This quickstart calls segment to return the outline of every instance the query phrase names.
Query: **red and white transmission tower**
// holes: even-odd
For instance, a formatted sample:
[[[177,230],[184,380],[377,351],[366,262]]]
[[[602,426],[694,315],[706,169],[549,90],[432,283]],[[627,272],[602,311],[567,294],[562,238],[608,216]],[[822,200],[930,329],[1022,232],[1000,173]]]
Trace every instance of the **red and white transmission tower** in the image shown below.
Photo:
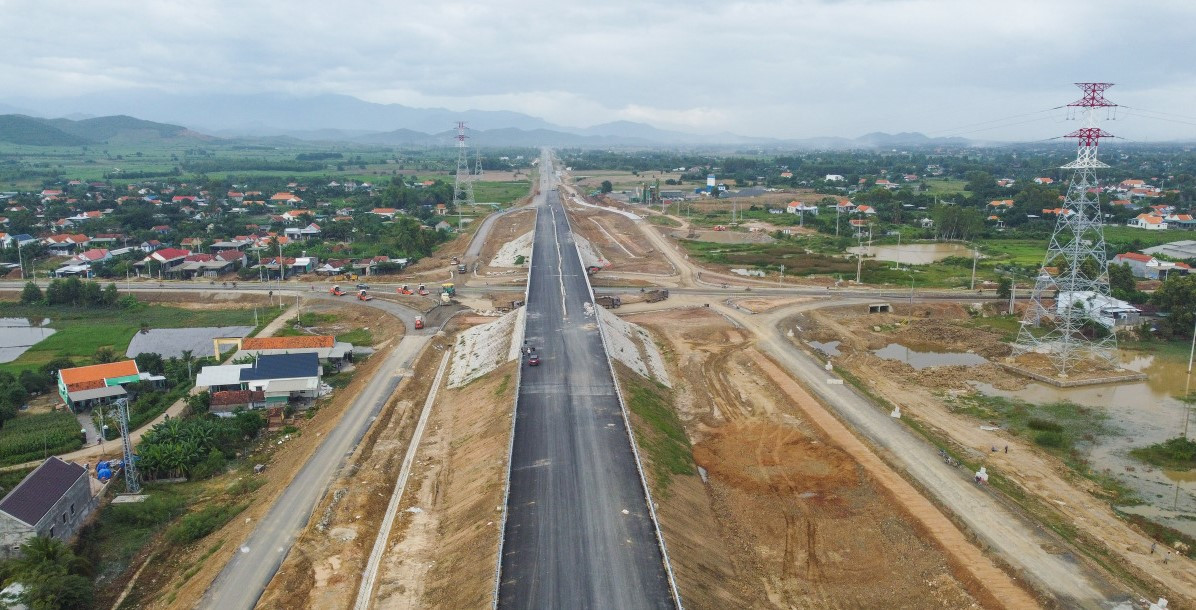
[[[1074,170],[1044,261],[1037,276],[1030,304],[1023,318],[1013,352],[1014,357],[1031,352],[1049,355],[1060,377],[1065,377],[1080,361],[1093,360],[1104,365],[1115,366],[1116,337],[1113,329],[1118,313],[1110,292],[1107,257],[1095,170],[1109,167],[1098,159],[1099,139],[1113,136],[1097,127],[1097,109],[1116,107],[1103,96],[1112,83],[1075,83],[1085,92],[1081,99],[1068,105],[1083,110],[1085,126],[1065,136],[1078,139],[1077,158],[1061,168]]]
[[[472,180],[467,148],[466,122],[457,122],[457,135],[456,135],[458,155],[457,168],[455,177],[454,196],[454,204],[458,212],[460,225],[460,210],[462,205],[475,205],[473,180]]]

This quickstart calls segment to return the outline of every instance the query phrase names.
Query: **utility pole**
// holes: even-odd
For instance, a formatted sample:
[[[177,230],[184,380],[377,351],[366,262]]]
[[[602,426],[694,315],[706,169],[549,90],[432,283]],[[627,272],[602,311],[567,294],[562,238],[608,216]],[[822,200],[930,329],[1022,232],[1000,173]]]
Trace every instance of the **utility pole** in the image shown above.
[[[973,259],[972,274],[971,279],[970,290],[975,290],[976,269],[978,256],[978,251],[975,249],[973,249]]]
[[[141,490],[140,482],[134,459],[132,441],[130,437],[129,426],[128,399],[120,399],[118,402],[124,458],[124,473],[127,493],[138,494]]]

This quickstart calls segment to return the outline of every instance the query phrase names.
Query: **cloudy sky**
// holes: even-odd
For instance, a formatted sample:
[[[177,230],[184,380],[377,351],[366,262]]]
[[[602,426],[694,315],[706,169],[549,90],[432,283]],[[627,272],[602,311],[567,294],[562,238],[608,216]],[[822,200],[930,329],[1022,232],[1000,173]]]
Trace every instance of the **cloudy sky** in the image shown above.
[[[529,0],[508,2],[307,0],[0,0],[0,98],[29,100],[150,89],[175,93],[238,92],[340,93],[375,102],[463,109],[514,110],[575,127],[625,119],[696,132],[792,137],[908,131],[1003,140],[1037,140],[1074,129],[1062,111],[1046,111],[1077,99],[1074,81],[1100,80],[1118,83],[1108,98],[1127,106],[1106,129],[1139,141],[1196,137],[1196,47],[1190,29],[1196,21],[1196,1],[1006,0],[801,0],[781,2],[614,0]]]

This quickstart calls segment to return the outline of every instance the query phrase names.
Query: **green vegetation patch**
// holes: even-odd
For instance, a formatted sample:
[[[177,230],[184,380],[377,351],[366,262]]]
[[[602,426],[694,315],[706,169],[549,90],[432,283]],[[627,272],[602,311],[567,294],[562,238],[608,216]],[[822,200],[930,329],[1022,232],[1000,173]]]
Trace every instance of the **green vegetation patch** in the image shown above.
[[[638,424],[635,431],[638,443],[647,457],[652,474],[661,493],[666,493],[673,474],[686,475],[694,474],[695,468],[690,441],[674,409],[671,393],[666,387],[644,379],[631,372],[621,376],[628,406]]]
[[[171,541],[178,544],[185,544],[199,540],[220,528],[249,506],[248,502],[236,504],[211,504],[196,512],[186,515],[166,532],[166,537]]]
[[[133,559],[157,533],[186,510],[187,505],[193,501],[200,490],[198,486],[188,484],[176,485],[160,485],[146,484],[142,490],[148,496],[144,501],[135,503],[108,504],[102,508],[99,517],[81,531],[77,547],[80,554],[88,559],[95,568],[97,585],[101,588],[119,578],[129,567]]]
[[[336,336],[336,341],[341,342],[347,342],[357,346],[372,346],[375,342],[375,338],[370,330],[362,328],[358,328],[341,334]]]
[[[1148,464],[1172,470],[1189,470],[1196,467],[1196,442],[1183,437],[1177,437],[1162,442],[1131,450],[1130,455]]]
[[[531,194],[531,180],[518,180],[516,181],[492,182],[475,182],[474,187],[475,200],[479,202],[508,204]]]
[[[0,465],[17,464],[79,449],[83,444],[80,426],[74,415],[64,411],[34,414],[22,414],[5,422],[0,431]]]

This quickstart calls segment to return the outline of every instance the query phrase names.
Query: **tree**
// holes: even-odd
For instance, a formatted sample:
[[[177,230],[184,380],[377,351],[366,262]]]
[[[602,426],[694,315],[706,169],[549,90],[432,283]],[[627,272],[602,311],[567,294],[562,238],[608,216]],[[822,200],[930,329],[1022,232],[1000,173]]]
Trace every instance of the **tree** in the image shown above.
[[[93,355],[93,359],[97,364],[101,364],[115,362],[120,359],[120,355],[110,346],[103,346],[98,348]]]
[[[1172,336],[1182,336],[1187,334],[1191,329],[1196,318],[1196,276],[1186,276],[1170,275],[1163,284],[1151,297],[1151,302],[1170,315],[1160,321],[1160,329],[1166,334]]]
[[[1008,299],[1011,295],[1013,284],[1013,279],[1007,276],[1002,276],[998,281],[997,294],[998,298],[1004,299]]]
[[[1137,286],[1131,269],[1128,264],[1111,264],[1108,266],[1110,290],[1113,297],[1128,301],[1134,301],[1136,298]]]
[[[610,180],[605,180],[601,182],[600,191],[604,194],[613,192],[613,185]]]
[[[93,607],[94,592],[91,579],[92,571],[90,563],[73,553],[62,541],[55,538],[35,537],[21,545],[21,556],[0,563],[0,575],[4,582],[21,582],[25,588],[19,600],[29,608],[74,610]]]
[[[43,292],[37,284],[32,281],[27,282],[22,291],[20,298],[20,302],[27,305],[32,304],[39,304],[43,302],[44,298]]]

